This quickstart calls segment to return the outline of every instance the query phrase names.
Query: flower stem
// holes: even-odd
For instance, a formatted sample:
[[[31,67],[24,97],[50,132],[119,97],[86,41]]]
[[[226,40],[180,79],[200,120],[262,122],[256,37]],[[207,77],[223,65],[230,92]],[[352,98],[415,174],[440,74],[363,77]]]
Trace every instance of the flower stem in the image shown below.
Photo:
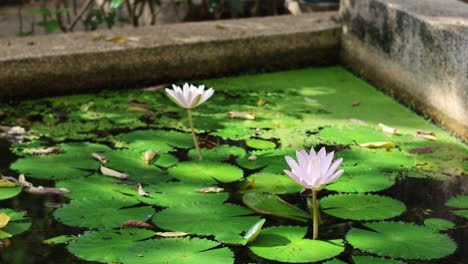
[[[193,109],[188,109],[188,114],[190,126],[194,143],[196,149],[200,160],[202,160],[203,159],[200,147],[199,146],[198,140],[196,134],[195,135],[195,130],[193,125],[192,110]]]
[[[312,190],[312,198],[310,197],[308,198],[308,202],[310,214],[313,219],[313,238],[314,240],[318,239],[319,216],[319,205],[317,199],[317,195],[318,191],[314,190]]]

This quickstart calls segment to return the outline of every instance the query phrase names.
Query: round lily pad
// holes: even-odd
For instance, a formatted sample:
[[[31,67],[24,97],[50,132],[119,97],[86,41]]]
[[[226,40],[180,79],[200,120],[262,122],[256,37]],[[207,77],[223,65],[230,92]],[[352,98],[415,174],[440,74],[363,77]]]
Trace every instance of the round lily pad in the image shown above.
[[[322,212],[344,219],[359,220],[381,220],[391,218],[399,215],[405,211],[406,207],[402,202],[385,196],[360,194],[338,194],[336,195],[332,195],[322,198],[319,202]]]
[[[213,235],[218,239],[226,243],[237,243],[244,238],[240,235],[245,232],[255,225],[259,218],[255,216],[248,216],[253,212],[238,205],[228,204],[203,204],[187,201],[187,203],[181,205],[168,208],[156,214],[153,218],[154,222],[161,228],[173,231],[184,232],[200,235]]]
[[[164,239],[156,239],[139,242],[130,248],[125,254],[123,258],[123,263],[130,264],[143,264],[166,263],[175,264],[198,263],[234,263],[234,254],[227,248],[217,248],[219,243],[210,240],[198,238],[166,238]]]
[[[22,187],[18,186],[14,187],[0,187],[0,200],[3,200],[11,198],[17,196],[22,191]]]
[[[121,226],[126,221],[131,219],[143,221],[146,221],[151,218],[155,211],[150,206],[142,207],[134,207],[126,208],[139,203],[134,199],[115,199],[117,198],[109,199],[91,198],[89,199],[81,199],[73,200],[68,204],[56,210],[54,213],[55,218],[64,224],[71,226],[93,228],[112,228]]]
[[[142,130],[131,132],[120,137],[122,140],[128,143],[129,147],[136,150],[145,151],[149,149],[152,149],[160,153],[165,153],[173,150],[173,147],[188,148],[192,147],[193,145],[192,137],[189,133],[185,133],[173,131],[153,130]]]
[[[455,227],[455,224],[452,222],[448,220],[439,218],[429,218],[425,220],[424,223],[425,226],[435,230],[446,230],[451,229]]]
[[[378,169],[380,171],[386,171],[393,172],[398,171],[407,170],[411,168],[415,165],[415,161],[413,157],[407,154],[396,149],[390,151],[379,149],[367,149],[352,147],[352,148],[339,151],[335,154],[336,158],[342,157],[344,161],[343,160],[342,166],[345,171],[347,166],[357,166],[355,165],[364,166],[360,168]]]
[[[451,211],[455,214],[461,217],[468,219],[468,195],[459,195],[461,196],[452,197],[446,204],[447,206],[456,208],[462,210],[457,210]]]
[[[2,210],[0,207],[0,214],[4,213],[10,217],[10,219],[6,226],[2,228],[0,228],[0,239],[8,238],[22,233],[26,231],[31,227],[31,223],[29,218],[28,218],[24,212],[18,212],[11,209],[3,208]]]
[[[252,192],[250,192],[243,195],[242,200],[248,207],[260,214],[272,215],[284,218],[291,219],[304,222],[307,222],[309,218],[309,214],[302,210],[290,204],[283,200],[278,196],[273,194]]]
[[[265,173],[257,173],[249,176],[245,180],[252,182],[255,188],[247,190],[245,191],[263,192],[279,194],[298,193],[304,188],[286,175],[282,174]]]
[[[256,149],[272,149],[276,148],[276,144],[273,142],[267,140],[255,139],[249,139],[247,140],[246,141],[246,145],[251,148]]]
[[[385,133],[381,130],[380,130],[366,126],[358,125],[350,125],[346,126],[333,126],[324,128],[319,132],[320,137],[329,142],[335,144],[349,145],[355,142],[359,144],[370,142],[379,142],[388,141],[391,137],[390,135]]]
[[[387,259],[370,256],[354,256],[352,257],[355,264],[403,264],[405,263],[400,261],[389,259]]]
[[[257,239],[249,245],[249,249],[255,254],[263,258],[276,261],[290,263],[301,263],[316,262],[332,258],[344,251],[343,240],[332,240],[328,241],[305,239],[304,237],[307,232],[307,227],[287,226],[277,226],[263,229]]]
[[[236,146],[222,145],[215,147],[211,149],[204,149],[206,148],[201,149],[202,155],[204,160],[215,161],[222,161],[227,160],[231,157],[235,157],[244,156],[246,152],[245,151],[244,149]],[[188,154],[189,157],[196,160],[198,159],[198,155],[196,149],[191,149]]]
[[[325,187],[328,190],[340,192],[375,192],[383,190],[388,188],[395,184],[394,177],[386,175],[381,172],[375,168],[371,168],[364,166],[356,165],[358,166],[347,167],[343,168],[344,170],[344,174],[336,180]]]
[[[243,176],[243,171],[237,167],[227,164],[218,162],[204,161],[192,161],[188,162],[181,162],[176,166],[169,169],[169,174],[175,177],[184,182],[195,182],[205,184],[221,182],[232,182],[241,179]]]
[[[394,258],[415,259],[433,259],[442,258],[451,254],[456,250],[456,245],[450,237],[444,234],[441,234],[429,228],[410,223],[396,222],[384,222],[377,222],[364,224],[369,230],[356,228],[352,228],[346,236],[346,240],[354,247],[367,252],[380,255]]]
[[[99,167],[99,163],[90,156],[94,152],[106,152],[111,150],[106,146],[97,144],[85,143],[70,143],[57,146],[65,152],[62,154],[56,154],[32,156],[21,158],[11,165],[11,168],[24,174],[28,177],[39,179],[56,180],[60,180],[76,178],[92,174]]]
[[[175,182],[168,182],[166,183],[162,183],[155,185],[150,185],[145,187],[145,191],[149,192],[152,199],[154,199],[156,205],[162,206],[169,207],[181,205],[187,201],[194,202],[202,204],[211,203],[217,203],[221,204],[229,198],[229,193],[225,192],[209,193],[203,193],[196,190],[202,188],[211,187],[209,186],[195,183]]]
[[[117,230],[111,230],[89,231],[86,232],[68,245],[68,249],[71,253],[80,258],[89,261],[94,261],[106,263],[111,263],[122,262],[122,257],[126,252],[128,248],[134,245],[139,241],[149,238],[155,235],[155,232],[146,229],[128,228]]]

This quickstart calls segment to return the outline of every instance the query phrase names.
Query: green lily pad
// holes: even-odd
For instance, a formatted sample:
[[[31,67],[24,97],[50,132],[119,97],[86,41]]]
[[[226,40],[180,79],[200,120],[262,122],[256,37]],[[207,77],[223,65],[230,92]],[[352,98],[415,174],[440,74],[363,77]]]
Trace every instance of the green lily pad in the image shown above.
[[[334,259],[324,262],[324,264],[347,264],[347,263],[337,259]]]
[[[370,256],[353,256],[353,260],[355,264],[403,264],[405,263],[400,261],[389,259],[379,258]]]
[[[384,222],[365,223],[364,226],[371,230],[365,230],[357,228],[352,228],[346,236],[346,240],[354,247],[367,252],[380,255],[394,258],[413,259],[435,259],[442,258],[451,254],[456,250],[456,245],[450,237],[444,234],[441,234],[429,228],[415,225],[411,223],[395,222]]]
[[[178,160],[175,156],[168,154],[162,154],[157,156],[154,162],[154,165],[164,168],[168,168],[177,164]]]
[[[89,199],[81,199],[73,200],[68,204],[56,210],[54,213],[55,218],[64,224],[71,226],[93,228],[112,228],[121,226],[126,221],[131,219],[143,221],[146,221],[151,218],[155,211],[150,206],[142,207],[134,207],[126,208],[139,203],[134,199],[102,199],[93,197]]]
[[[152,149],[160,153],[165,153],[173,150],[173,147],[185,148],[189,148],[193,146],[192,136],[188,133],[185,133],[173,131],[153,130],[143,130],[131,132],[122,136],[121,139],[127,142],[130,148],[141,151],[145,151],[149,149]]]
[[[402,202],[385,196],[360,194],[359,194],[339,194],[335,195],[332,195],[325,197],[320,200],[320,207],[324,213],[345,219],[358,220],[381,220],[391,218],[399,215],[405,211],[406,207]]]
[[[454,197],[453,197],[447,201],[446,206],[453,207],[459,209],[461,210],[457,210],[451,211],[455,214],[461,217],[468,219],[468,195],[462,195]]]
[[[18,212],[11,209],[5,208],[0,208],[0,214],[3,213],[7,214],[10,218],[8,224],[4,227],[0,229],[0,239],[8,238],[22,233],[30,229],[31,225],[30,219],[25,216],[27,215],[23,212]]]
[[[455,224],[452,222],[448,220],[439,218],[429,218],[425,220],[424,223],[425,226],[435,230],[446,230],[451,229],[455,227]]]
[[[227,243],[232,243],[236,244],[244,240],[241,233],[245,232],[251,228],[260,219],[255,216],[247,216],[254,212],[240,206],[231,204],[203,204],[187,201],[187,203],[181,205],[168,208],[156,214],[153,218],[154,222],[161,228],[173,231],[184,232],[200,235],[213,235],[217,239]]]
[[[345,172],[343,175],[333,182],[327,185],[326,185],[325,189],[332,191],[343,192],[375,192],[387,189],[395,184],[395,180],[393,176],[387,175],[375,168],[369,168],[368,166],[364,166],[356,165],[358,166],[347,167],[343,168]]]
[[[304,188],[298,184],[288,176],[283,174],[263,173],[262,172],[253,174],[246,178],[246,180],[254,183],[255,188],[246,190],[247,191],[262,192],[278,194],[282,194],[297,193],[299,192]]]
[[[68,249],[71,253],[80,258],[89,261],[93,261],[105,263],[109,263],[122,262],[122,258],[130,247],[135,245],[140,241],[154,236],[155,232],[146,229],[128,228],[117,230],[111,230],[89,231],[86,232],[77,239],[69,244]]]
[[[204,193],[196,191],[200,188],[211,187],[209,186],[201,185],[197,183],[171,182],[163,183],[155,185],[150,185],[145,187],[145,191],[149,192],[152,199],[154,199],[155,203],[160,206],[170,207],[177,206],[181,205],[187,202],[195,202],[201,204],[207,204],[217,203],[221,204],[229,198],[229,193],[225,192],[209,193]]]
[[[346,126],[335,126],[327,127],[321,130],[319,134],[321,138],[322,138],[327,142],[334,144],[348,145],[356,143],[361,144],[371,142],[383,142],[391,140],[391,135],[387,134],[380,130],[366,126],[358,125],[350,125]]]
[[[306,239],[304,237],[307,232],[307,228],[294,226],[277,226],[264,229],[262,231],[255,241],[249,245],[249,249],[258,256],[267,259],[281,262],[292,263],[304,263],[320,261],[335,257],[344,251],[343,240],[334,240],[326,241]]]
[[[76,240],[78,238],[77,236],[69,235],[61,235],[59,236],[47,239],[42,241],[42,243],[50,245],[67,244],[68,242]]]
[[[22,191],[22,187],[18,186],[14,187],[4,187],[6,188],[0,187],[0,200],[3,200],[11,198],[17,196]]]
[[[169,174],[184,182],[195,182],[203,184],[207,184],[221,182],[232,182],[241,179],[243,176],[243,171],[237,167],[223,163],[207,161],[190,161],[188,162],[181,162],[176,166],[169,169]]]
[[[206,148],[201,149],[202,155],[204,160],[215,161],[222,161],[227,160],[231,157],[235,157],[244,156],[246,152],[245,151],[245,150],[239,147],[226,145],[221,145],[215,147],[211,149],[204,149]],[[198,155],[196,149],[191,149],[188,154],[188,156],[195,160],[199,159],[198,158]]]
[[[252,192],[243,194],[242,199],[243,203],[256,212],[262,214],[271,215],[294,220],[303,222],[307,222],[310,217],[308,213],[290,204],[283,200],[278,196],[273,194]]]
[[[267,140],[255,139],[249,139],[247,140],[246,141],[246,145],[251,148],[256,149],[272,149],[276,148],[276,144],[273,142]]]
[[[98,169],[99,163],[91,157],[91,153],[96,152],[106,152],[111,150],[106,146],[97,144],[85,143],[70,143],[57,146],[64,151],[64,154],[43,155],[37,156],[30,156],[19,159],[11,165],[11,168],[20,172],[28,177],[39,179],[56,180],[61,180],[77,178],[89,175],[93,173],[93,171]]]
[[[254,135],[255,134],[254,129],[253,129],[246,127],[241,123],[236,124],[230,123],[229,124],[222,128],[218,129],[213,133],[212,134],[219,137],[223,139],[240,140],[248,138]]]
[[[198,263],[234,263],[234,254],[227,248],[217,248],[219,243],[210,240],[198,238],[169,238],[165,239],[158,239],[143,241],[136,244],[129,249],[125,254],[122,261],[127,264],[143,264],[166,263],[175,264]]]

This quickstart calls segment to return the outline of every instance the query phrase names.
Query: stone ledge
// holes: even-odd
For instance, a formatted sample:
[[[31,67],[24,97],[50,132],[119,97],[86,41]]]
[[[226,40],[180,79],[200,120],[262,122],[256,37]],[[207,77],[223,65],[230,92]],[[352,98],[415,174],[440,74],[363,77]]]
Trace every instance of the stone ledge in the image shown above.
[[[294,16],[286,16],[166,25],[133,29],[133,28],[105,31],[19,38],[0,39],[0,99],[61,94],[107,88],[132,86],[143,83],[151,84],[225,75],[249,71],[284,69],[303,66],[336,64],[339,59],[339,44],[341,31],[336,12]],[[126,41],[122,44],[105,40],[113,36],[123,36]]]
[[[343,21],[342,50],[342,62],[356,73],[375,84],[380,88],[388,91],[415,109],[455,132],[464,139],[468,139],[468,5],[456,0],[423,0],[408,1],[402,0],[342,0],[340,13]]]

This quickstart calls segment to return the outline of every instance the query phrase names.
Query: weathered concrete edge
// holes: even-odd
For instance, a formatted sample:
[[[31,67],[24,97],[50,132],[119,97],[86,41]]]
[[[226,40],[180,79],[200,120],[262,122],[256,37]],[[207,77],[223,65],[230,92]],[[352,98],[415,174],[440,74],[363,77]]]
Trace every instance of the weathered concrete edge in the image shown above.
[[[339,62],[339,47],[341,27],[336,21],[337,12],[328,12],[312,19],[303,16],[295,17],[283,17],[249,20],[229,21],[229,26],[237,25],[245,31],[245,24],[253,22],[263,30],[256,33],[233,32],[230,36],[216,37],[216,31],[225,32],[216,28],[221,22],[205,22],[195,26],[209,32],[209,38],[201,38],[189,41],[167,41],[171,37],[166,35],[162,44],[145,45],[140,43],[137,47],[115,48],[111,47],[92,52],[82,51],[49,54],[44,50],[45,56],[27,56],[20,54],[16,57],[9,54],[7,59],[0,59],[0,100],[91,91],[112,87],[130,87],[140,84],[153,84],[227,75],[250,71],[267,70],[276,70],[316,65],[331,65]],[[301,30],[281,30],[276,34],[272,21],[279,25],[284,21],[290,23],[295,21]],[[187,25],[171,25],[171,32],[177,33],[178,26],[187,35]],[[172,34],[162,27],[154,29],[156,35],[159,30],[164,30],[166,34]],[[84,35],[76,34],[77,42]],[[144,34],[153,29],[144,29]],[[266,30],[267,34],[260,33]]]
[[[464,28],[438,23],[445,20],[457,21],[458,15],[467,13],[468,8],[464,6],[460,9],[459,3],[441,3],[434,0],[429,10],[425,3],[407,2],[403,0],[368,0],[362,1],[342,0],[340,13],[343,23],[341,58],[342,64],[379,88],[391,94],[420,113],[452,131],[466,141],[468,140],[468,76],[466,72],[468,61],[464,60],[468,53],[468,48],[464,50],[460,46],[468,46],[468,42],[463,43],[463,39],[468,40],[468,36]],[[428,40],[422,39],[417,33],[424,35]],[[442,14],[447,17],[438,18],[437,14]],[[405,30],[401,31],[401,24],[405,24]],[[357,29],[354,23],[361,25]]]
[[[358,39],[351,35],[342,34],[341,51],[341,60],[344,66],[354,73],[368,81],[380,89],[403,102],[417,112],[431,119],[438,124],[448,129],[460,137],[464,140],[468,140],[468,130],[466,125],[446,115],[425,100],[421,100],[411,92],[413,87],[418,84],[421,80],[403,68],[400,64],[393,62],[380,51],[372,47],[367,46]],[[382,62],[385,62],[385,67],[382,67]]]

